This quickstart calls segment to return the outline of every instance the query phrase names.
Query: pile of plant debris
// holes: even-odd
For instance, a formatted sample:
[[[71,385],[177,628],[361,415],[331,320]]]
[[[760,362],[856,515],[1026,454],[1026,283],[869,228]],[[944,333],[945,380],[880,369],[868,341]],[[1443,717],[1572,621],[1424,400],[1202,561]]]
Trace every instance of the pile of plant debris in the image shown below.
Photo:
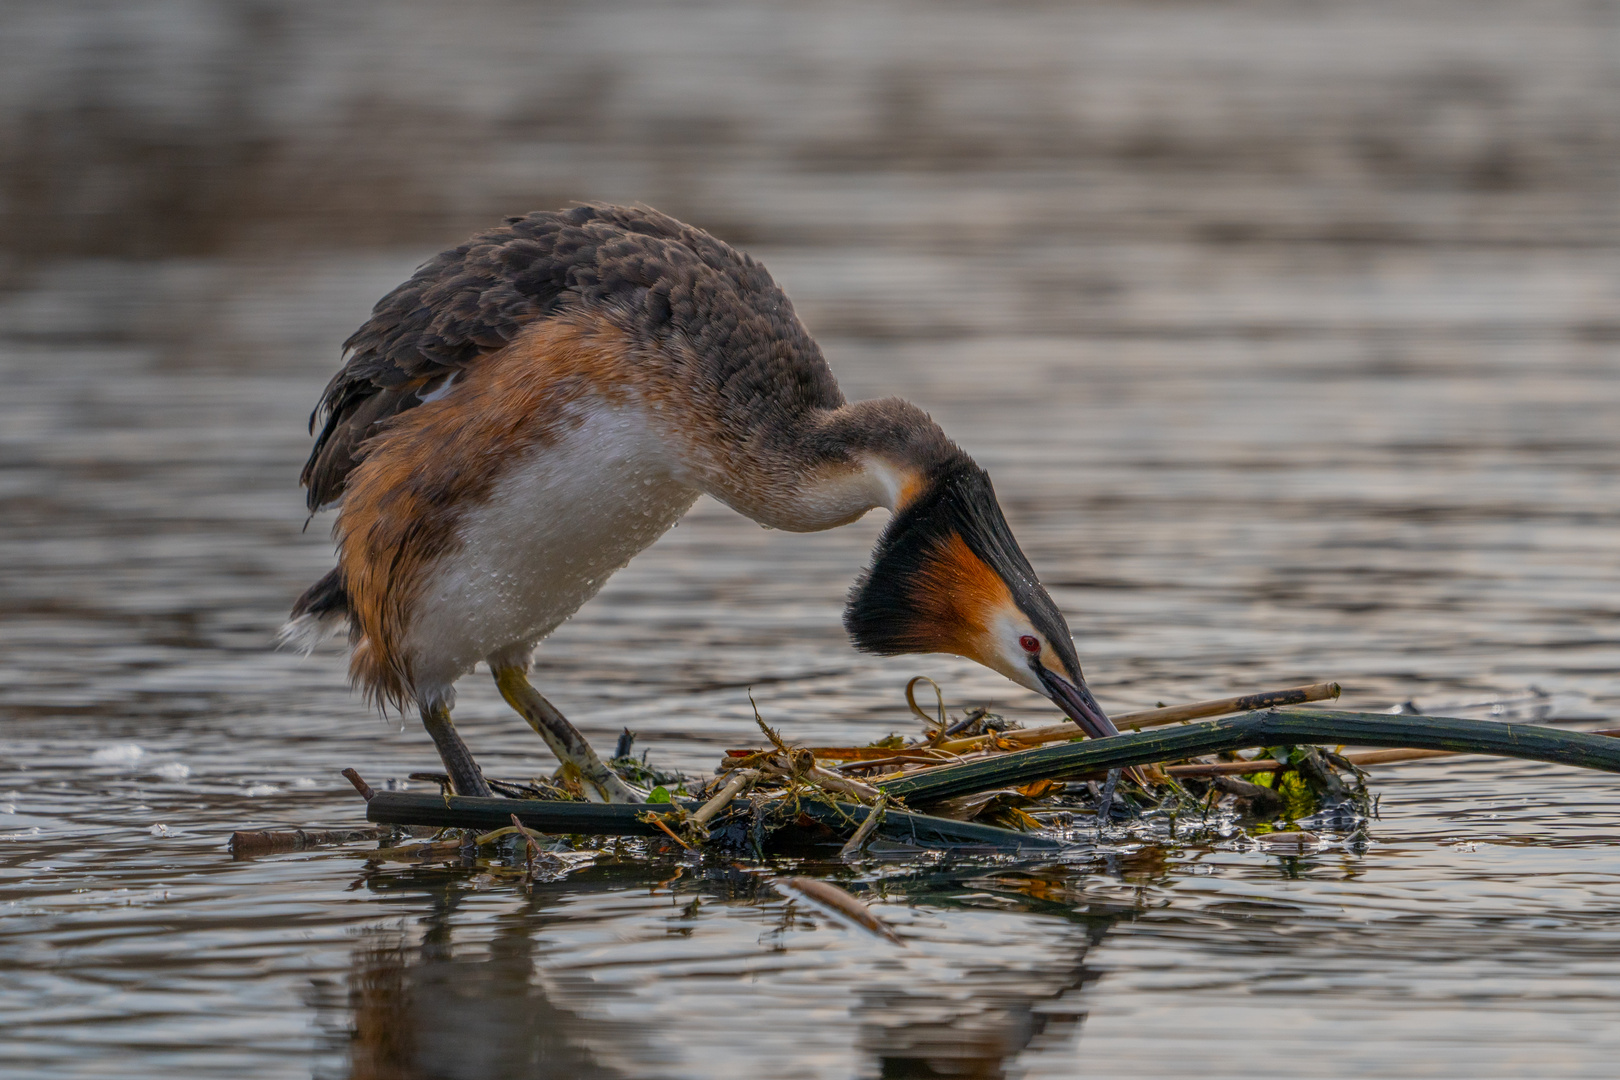
[[[1336,831],[1354,832],[1373,810],[1363,771],[1338,752],[1311,746],[1278,745],[1246,754],[1235,752],[1128,768],[1056,771],[1035,764],[1031,779],[931,799],[925,786],[940,769],[1000,758],[1046,744],[1079,742],[1084,738],[1072,722],[1031,730],[979,706],[948,718],[936,684],[936,714],[930,717],[915,700],[920,677],[907,685],[906,702],[925,730],[911,741],[895,734],[863,747],[793,747],[755,714],[768,747],[728,751],[717,770],[718,778],[690,792],[703,803],[691,814],[676,806],[655,822],[683,843],[763,855],[762,836],[806,823],[799,820],[806,799],[832,805],[850,801],[867,808],[853,834],[842,840],[841,855],[848,858],[866,850],[892,810],[919,810],[938,819],[978,823],[1012,833],[1075,841],[1087,827],[1097,839],[1120,833],[1139,839],[1185,841],[1232,834],[1245,826],[1256,832],[1300,831],[1302,822],[1333,821]],[[1212,715],[1337,697],[1339,685],[1329,683],[1120,716],[1119,727],[1137,731]],[[899,796],[889,790],[898,780],[911,782],[911,795]],[[995,837],[1004,846],[1025,846],[1009,837]]]
[[[797,747],[760,720],[765,745],[727,751],[713,777],[701,782],[657,769],[633,754],[628,732],[611,764],[628,782],[650,792],[643,804],[588,803],[569,775],[521,783],[491,781],[498,798],[455,797],[441,774],[415,774],[444,784],[442,791],[374,791],[350,771],[373,823],[467,830],[479,841],[533,836],[639,836],[687,849],[758,859],[780,850],[858,855],[940,849],[989,852],[1050,851],[1095,838],[1190,841],[1247,833],[1274,841],[1312,842],[1311,828],[1353,837],[1373,811],[1363,766],[1454,753],[1498,754],[1620,772],[1620,739],[1503,722],[1292,707],[1338,696],[1339,686],[1329,683],[1116,716],[1121,736],[1086,740],[1072,722],[1025,730],[982,708],[947,718],[942,704],[930,717],[914,701],[915,679],[906,698],[925,728],[915,739],[894,736],[864,747]],[[1394,747],[1372,753],[1343,753],[1344,746]]]

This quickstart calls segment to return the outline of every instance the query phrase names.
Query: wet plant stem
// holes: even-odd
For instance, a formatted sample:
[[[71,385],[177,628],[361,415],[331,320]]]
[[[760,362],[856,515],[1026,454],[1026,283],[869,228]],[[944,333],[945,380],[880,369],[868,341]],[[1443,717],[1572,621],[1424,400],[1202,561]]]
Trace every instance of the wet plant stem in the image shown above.
[[[1276,771],[1279,767],[1275,761],[1267,760],[1184,764],[1164,767],[1163,771],[1168,775],[1180,777],[1200,777],[1220,775],[1243,775]],[[1389,749],[1347,754],[1343,758],[1351,765],[1361,768],[1467,755],[1462,751],[1418,749]],[[1586,733],[1611,737],[1620,736],[1620,729],[1605,729]]]
[[[857,857],[878,828],[883,822],[887,807],[887,796],[880,796],[878,800],[872,807],[865,820],[840,850],[839,857],[845,859]]]
[[[1113,799],[1121,773],[1120,768],[1114,768],[1109,770],[1098,799],[1096,825],[1096,833],[1098,841],[1102,840],[1107,825],[1111,818]]]
[[[882,790],[915,806],[1001,787],[1016,786],[1051,777],[1141,765],[1242,748],[1283,744],[1358,745],[1490,754],[1620,772],[1620,740],[1590,733],[1562,731],[1542,726],[1451,718],[1310,710],[1273,710],[1185,725],[1168,731],[1149,731],[1042,747],[944,766],[881,783]]]

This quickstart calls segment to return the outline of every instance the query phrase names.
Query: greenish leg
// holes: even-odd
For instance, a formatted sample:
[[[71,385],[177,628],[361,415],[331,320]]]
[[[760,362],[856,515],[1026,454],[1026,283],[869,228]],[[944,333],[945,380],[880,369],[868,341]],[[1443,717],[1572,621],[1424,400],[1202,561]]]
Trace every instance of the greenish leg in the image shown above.
[[[494,671],[495,680],[502,695],[509,705],[524,718],[545,741],[560,762],[577,770],[589,794],[593,793],[602,801],[612,803],[639,803],[645,801],[645,794],[627,784],[607,767],[572,724],[528,682],[525,671],[518,667],[501,667]]]
[[[492,795],[480,769],[466,745],[454,728],[449,709],[442,704],[432,706],[422,705],[421,712],[423,723],[436,745],[455,794],[488,797]]]

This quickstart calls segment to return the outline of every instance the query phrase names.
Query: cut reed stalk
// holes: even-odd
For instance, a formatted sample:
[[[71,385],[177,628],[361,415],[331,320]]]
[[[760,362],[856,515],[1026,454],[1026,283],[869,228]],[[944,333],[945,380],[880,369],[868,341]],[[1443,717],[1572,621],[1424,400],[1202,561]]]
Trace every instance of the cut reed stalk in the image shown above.
[[[751,770],[738,770],[730,778],[725,785],[716,795],[694,812],[688,820],[693,825],[702,828],[739,794],[747,784],[758,778],[758,773]]]

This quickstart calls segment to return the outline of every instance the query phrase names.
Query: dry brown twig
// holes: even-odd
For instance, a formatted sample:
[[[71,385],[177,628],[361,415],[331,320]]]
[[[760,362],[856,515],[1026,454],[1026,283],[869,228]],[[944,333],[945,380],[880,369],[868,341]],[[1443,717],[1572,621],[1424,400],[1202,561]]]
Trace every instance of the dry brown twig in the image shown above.
[[[1113,717],[1115,725],[1122,731],[1142,729],[1286,704],[1296,704],[1337,698],[1341,692],[1339,684],[1330,682],[1122,714]],[[999,733],[999,741],[1012,744],[1011,749],[1021,749],[1075,738],[1083,733],[1071,720],[1060,724]],[[998,737],[993,734],[939,743],[936,748],[958,753],[999,745]]]
[[[683,848],[687,850],[693,850],[692,845],[673,831],[663,818],[655,814],[647,814],[644,819],[650,824],[659,829]]]
[[[523,825],[514,813],[510,818],[514,828],[518,834],[524,837],[526,850],[525,869],[525,880],[531,880],[533,876],[535,861],[541,851],[540,840],[538,835]]]
[[[977,753],[1024,749],[1053,742],[1070,741],[1083,733],[1071,720],[1060,724],[1027,729],[1016,729],[984,735],[899,748],[875,747],[806,747],[817,759],[876,762],[892,757],[924,753],[941,753],[959,756]],[[1115,715],[1114,721],[1121,730],[1137,730],[1283,704],[1295,704],[1338,698],[1340,690],[1339,684],[1330,682]],[[721,763],[722,771],[750,766],[755,755],[740,754]],[[916,705],[908,683],[908,705],[914,713],[933,723]],[[776,733],[766,727],[768,737],[782,746]]]
[[[791,747],[761,718],[756,705],[755,710],[756,723],[775,748],[776,753],[767,755],[756,762],[752,757],[743,760],[756,765],[763,773],[786,778],[794,782],[805,782],[824,789],[852,796],[864,803],[871,804],[881,797],[881,792],[870,785],[839,775],[817,765],[813,754],[805,749]],[[742,767],[739,761],[733,768]]]
[[[807,751],[797,749],[785,763],[779,755],[774,755],[757,764],[763,774],[802,783],[828,791],[845,794],[869,805],[882,796],[879,789],[855,779],[844,777],[814,764],[814,757]]]

